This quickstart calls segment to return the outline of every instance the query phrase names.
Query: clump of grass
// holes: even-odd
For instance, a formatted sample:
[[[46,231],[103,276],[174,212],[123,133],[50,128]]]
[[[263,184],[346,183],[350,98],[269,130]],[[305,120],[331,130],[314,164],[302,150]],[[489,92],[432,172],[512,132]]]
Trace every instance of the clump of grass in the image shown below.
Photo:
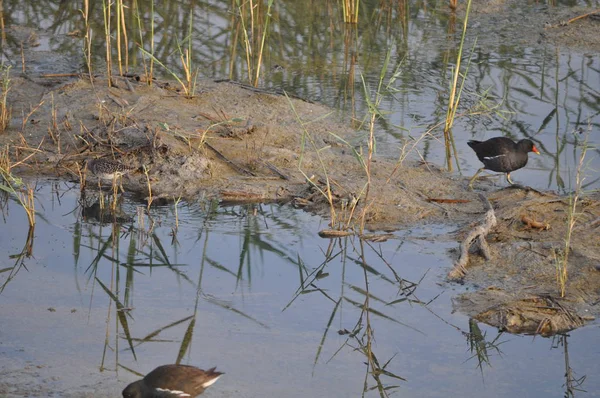
[[[11,195],[17,200],[24,210],[27,216],[29,224],[31,228],[35,225],[35,206],[34,187],[24,183],[20,178],[12,174],[11,171],[13,164],[11,164],[8,144],[0,154],[0,175],[1,179],[0,184],[0,189]]]
[[[148,56],[151,61],[148,69],[144,60],[144,66],[146,70],[147,79],[151,81],[152,77],[152,70],[154,62],[161,66],[180,84],[184,94],[188,98],[194,97],[199,71],[199,67],[193,68],[192,57],[193,51],[192,44],[193,12],[189,13],[189,27],[187,36],[181,42],[177,40],[177,48],[184,74],[181,78],[176,72],[167,66],[154,56],[154,46],[152,43],[150,51],[143,48],[143,41],[137,46],[144,56]],[[141,27],[141,22],[138,22],[139,33],[142,38]],[[152,25],[151,41],[153,37],[153,23]],[[138,15],[138,21],[140,18]]]
[[[169,68],[152,54],[146,50],[140,47],[140,51],[151,58],[155,62],[164,68],[181,86],[185,97],[190,98],[194,97],[195,93],[196,82],[198,74],[198,69],[192,73],[192,68],[190,56],[191,50],[185,49],[184,51],[179,44],[178,48],[180,52],[180,56],[183,66],[185,75],[183,79],[178,76],[176,72]]]
[[[569,195],[568,202],[566,233],[564,240],[564,247],[559,251],[555,250],[554,254],[557,282],[559,290],[560,296],[564,297],[566,293],[566,286],[568,279],[568,261],[573,231],[580,215],[577,211],[577,206],[583,193],[583,182],[585,179],[585,172],[586,166],[584,162],[587,152],[590,147],[588,145],[589,134],[591,129],[591,126],[587,131],[583,142],[581,146],[581,151],[575,175],[575,182],[572,193]]]
[[[298,169],[308,183],[314,187],[327,201],[329,205],[331,219],[330,224],[334,229],[338,222],[336,208],[335,208],[331,182],[329,177],[327,168],[320,153],[322,149],[318,147],[315,141],[312,137],[306,126],[308,123],[303,122],[297,112],[290,98],[286,92],[286,97],[290,106],[303,130],[301,138],[301,151],[298,162]],[[315,178],[307,175],[303,170],[304,156],[307,151],[307,144],[315,152],[322,171],[324,175],[325,184],[324,189],[315,182]]]
[[[192,64],[191,55],[193,53],[192,42],[193,13],[194,12],[190,12],[189,17],[189,22],[188,24],[189,28],[187,37],[184,39],[184,43],[187,42],[187,48],[182,49],[182,43],[176,42],[185,76],[184,75],[185,81],[184,91],[187,97],[191,97],[194,96],[195,90],[199,69],[197,66],[194,71]]]
[[[1,86],[2,91],[0,97],[0,133],[5,131],[9,126],[12,113],[11,107],[8,103],[8,94],[11,88],[10,71],[10,66],[0,65],[0,78],[2,79]]]
[[[264,9],[263,0],[249,0],[245,1],[239,0],[235,0],[239,11],[238,15],[243,35],[242,41],[245,53],[248,76],[248,81],[255,86],[258,86],[262,62],[270,20],[272,16],[271,11],[274,0],[268,0],[266,11],[263,17],[262,13]]]

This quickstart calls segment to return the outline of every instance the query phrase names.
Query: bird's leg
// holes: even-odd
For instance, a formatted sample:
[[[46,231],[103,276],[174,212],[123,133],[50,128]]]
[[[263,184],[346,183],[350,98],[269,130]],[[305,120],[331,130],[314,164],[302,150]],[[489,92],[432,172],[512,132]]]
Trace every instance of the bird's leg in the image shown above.
[[[121,193],[125,193],[122,183],[123,177],[123,175],[119,175],[119,186]]]
[[[514,185],[514,184],[510,177],[510,172],[508,173],[506,173],[506,178],[509,184]]]
[[[104,198],[102,190],[101,183],[100,179],[99,178],[97,184],[98,184],[99,202],[100,208],[102,212],[104,209]]]
[[[485,168],[480,168],[475,174],[469,181],[469,189],[473,190],[472,189],[472,185],[476,178]]]
[[[117,181],[119,177],[118,176],[116,172],[113,177],[113,182],[112,186],[113,190],[113,197],[111,205],[112,210],[114,211],[116,210],[117,198],[118,189],[117,188]]]

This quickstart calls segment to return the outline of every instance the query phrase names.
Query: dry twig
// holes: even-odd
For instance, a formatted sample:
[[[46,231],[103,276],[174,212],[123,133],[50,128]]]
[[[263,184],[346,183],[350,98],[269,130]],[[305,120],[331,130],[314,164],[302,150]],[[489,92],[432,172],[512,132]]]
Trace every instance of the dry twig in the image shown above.
[[[488,246],[485,237],[496,224],[497,222],[492,205],[484,195],[479,194],[479,198],[483,203],[487,211],[484,220],[483,224],[479,225],[472,229],[463,241],[461,242],[459,259],[455,264],[453,268],[448,274],[448,278],[454,280],[462,278],[466,275],[466,269],[469,259],[469,250],[474,241],[476,241],[478,246],[478,250],[486,260],[490,260],[490,255]]]

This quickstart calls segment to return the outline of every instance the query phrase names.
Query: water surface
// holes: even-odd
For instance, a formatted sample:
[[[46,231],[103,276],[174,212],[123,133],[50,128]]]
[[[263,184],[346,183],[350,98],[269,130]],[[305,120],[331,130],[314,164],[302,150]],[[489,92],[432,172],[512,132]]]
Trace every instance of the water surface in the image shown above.
[[[212,205],[178,204],[179,227],[173,240],[174,207],[159,208],[150,213],[156,223],[152,229],[149,217],[136,218],[136,205],[126,201],[120,208],[134,219],[116,226],[118,238],[113,236],[113,225],[82,219],[77,187],[61,183],[39,185],[37,199],[46,204],[36,227],[32,256],[22,258],[22,268],[6,283],[7,270],[1,274],[4,282],[1,295],[0,370],[13,392],[27,391],[27,396],[114,396],[136,376],[129,370],[145,373],[161,364],[178,360],[200,366],[217,366],[227,374],[207,392],[207,396],[287,396],[361,396],[365,380],[370,388],[377,384],[366,372],[365,355],[359,350],[369,341],[365,333],[368,315],[359,309],[366,305],[372,330],[372,350],[382,367],[406,381],[386,375],[380,377],[384,387],[398,386],[399,394],[418,397],[471,396],[564,396],[564,371],[566,359],[576,377],[589,376],[582,385],[593,397],[600,386],[596,380],[598,335],[595,325],[552,339],[510,336],[452,312],[451,297],[466,288],[446,283],[444,277],[452,262],[445,252],[456,245],[445,238],[448,229],[437,225],[403,231],[386,243],[364,245],[355,239],[325,240],[315,234],[325,226],[317,217],[281,205],[220,207]],[[22,210],[9,200],[0,231],[2,249],[1,270],[13,266],[27,236]],[[487,354],[477,357],[475,346]],[[356,332],[355,338],[338,331]],[[365,395],[377,396],[375,389]]]
[[[458,244],[446,235],[453,227],[434,225],[402,230],[389,242],[366,244],[352,238],[329,241],[316,235],[328,222],[290,207],[276,205],[220,206],[216,203],[181,203],[175,206],[157,207],[147,215],[137,202],[123,201],[119,223],[103,223],[79,206],[79,187],[61,182],[40,182],[36,195],[38,215],[31,252],[27,254],[27,223],[21,208],[12,200],[3,200],[0,234],[0,351],[0,393],[9,396],[117,396],[126,384],[161,364],[179,361],[203,367],[216,366],[227,374],[205,394],[214,397],[341,397],[362,396],[380,396],[375,378],[366,373],[364,348],[369,341],[376,359],[387,372],[378,379],[388,392],[410,397],[479,396],[488,397],[597,396],[600,346],[596,324],[553,339],[506,335],[452,312],[451,296],[472,288],[445,283],[445,275],[453,263],[447,251]],[[368,114],[362,74],[372,96],[389,50],[391,62],[384,74],[386,82],[397,73],[380,106],[387,113],[377,123],[378,155],[398,158],[402,144],[421,135],[444,118],[449,79],[458,41],[448,38],[449,13],[444,2],[419,2],[388,8],[379,1],[365,1],[358,27],[343,25],[335,2],[275,1],[260,87],[287,91],[334,107],[343,118],[361,120]],[[533,139],[543,153],[512,178],[537,188],[569,191],[581,150],[579,129],[589,129],[591,143],[598,144],[599,55],[544,45],[519,45],[481,40],[474,52],[463,98],[463,112],[489,92],[489,103],[501,103],[496,112],[459,117],[454,128],[461,173],[471,175],[480,165],[465,143],[469,139],[484,139],[499,135]],[[180,73],[175,44],[187,37],[192,14],[193,58],[203,77],[247,80],[234,2],[202,1],[156,3],[153,17],[148,2],[139,2],[145,32],[152,17],[156,22],[156,57]],[[59,52],[77,60],[56,65],[78,69],[81,61],[81,41],[65,35],[82,27],[79,2],[5,1],[3,14],[8,31],[4,56],[17,66],[21,48],[12,28],[27,26],[41,29],[41,51]],[[444,153],[439,127],[411,155],[444,165]],[[598,188],[599,150],[590,150],[587,189]],[[532,13],[544,7],[569,7],[569,2],[536,2],[522,7]],[[101,2],[92,2],[93,23],[102,21]],[[104,43],[98,38],[93,52],[100,66]],[[141,56],[132,51],[132,68],[140,70]],[[101,38],[102,26],[94,25],[96,37]],[[358,130],[356,143],[364,137],[364,130]],[[596,8],[599,2],[584,2]]]

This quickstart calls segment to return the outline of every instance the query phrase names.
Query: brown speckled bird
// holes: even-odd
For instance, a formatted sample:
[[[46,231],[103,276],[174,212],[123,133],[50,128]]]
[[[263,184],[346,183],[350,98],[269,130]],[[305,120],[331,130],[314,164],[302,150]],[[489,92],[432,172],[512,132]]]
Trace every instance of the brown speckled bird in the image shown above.
[[[87,169],[94,175],[100,179],[114,179],[115,177],[119,177],[139,168],[136,167],[123,165],[117,161],[109,159],[101,158],[99,159],[93,159],[87,160]]]
[[[214,367],[206,371],[189,365],[177,365],[173,364],[160,366],[148,374],[142,379],[128,385],[122,392],[123,398],[172,398],[195,397],[199,395],[208,387],[217,381],[223,373],[216,371]]]

